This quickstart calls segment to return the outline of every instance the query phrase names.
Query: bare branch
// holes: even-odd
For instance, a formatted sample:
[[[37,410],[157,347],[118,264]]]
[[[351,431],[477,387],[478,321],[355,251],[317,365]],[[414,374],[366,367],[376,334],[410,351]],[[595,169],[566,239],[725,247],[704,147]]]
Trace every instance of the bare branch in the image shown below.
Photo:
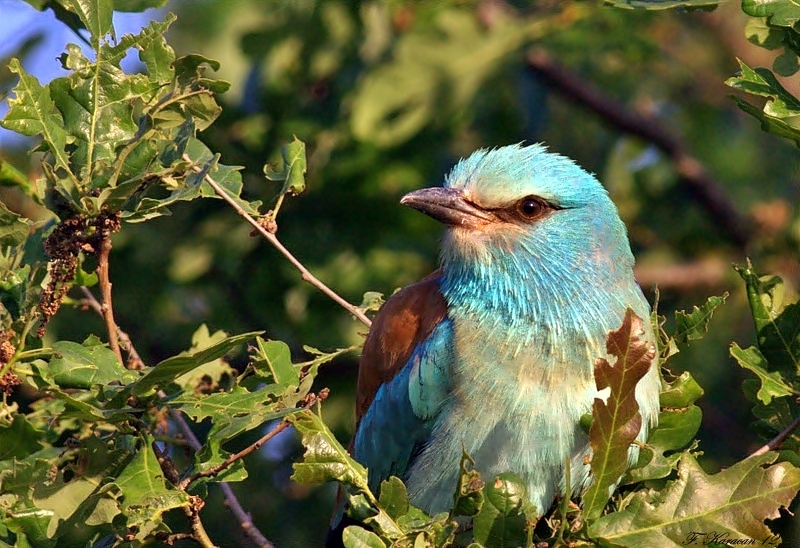
[[[109,276],[109,256],[111,249],[111,232],[103,228],[100,241],[100,248],[98,252],[98,262],[97,271],[102,298],[101,311],[106,324],[109,340],[109,345],[111,349],[116,355],[120,363],[124,363],[120,349],[116,324],[114,319],[112,301],[112,286]]]
[[[649,141],[672,159],[676,171],[680,179],[694,198],[708,213],[716,224],[731,241],[741,248],[746,248],[753,236],[750,220],[739,212],[728,198],[719,183],[712,178],[700,162],[685,151],[684,147],[670,134],[656,117],[631,111],[630,107],[617,102],[552,60],[548,53],[540,50],[528,54],[527,59],[530,69],[548,85],[552,87],[560,94],[578,104],[587,108],[619,130]]]
[[[221,481],[220,486],[226,498],[226,504],[230,509],[238,520],[241,527],[250,539],[260,548],[273,548],[273,544],[253,525],[250,514],[243,509],[229,484]]]
[[[371,326],[371,320],[356,306],[345,300],[312,274],[278,239],[276,235],[270,232],[233,200],[223,188],[209,175],[205,174],[204,179],[214,190],[225,201],[291,263],[301,274],[302,279],[317,288],[357,318],[367,326]],[[184,154],[182,158],[191,164],[191,169],[197,173],[203,173],[203,168],[195,164],[188,154]]]

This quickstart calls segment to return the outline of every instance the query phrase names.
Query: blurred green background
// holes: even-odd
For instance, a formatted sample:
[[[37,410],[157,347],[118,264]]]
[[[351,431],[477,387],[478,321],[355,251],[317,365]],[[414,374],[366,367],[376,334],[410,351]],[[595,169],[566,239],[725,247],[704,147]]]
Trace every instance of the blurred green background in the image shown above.
[[[245,197],[269,202],[280,188],[262,176],[263,163],[277,160],[280,147],[295,135],[307,143],[309,155],[308,188],[304,196],[289,199],[280,210],[278,236],[312,272],[355,304],[368,289],[388,294],[435,269],[441,226],[397,202],[405,191],[438,184],[457,159],[477,148],[540,140],[597,174],[608,188],[628,227],[642,287],[652,301],[656,285],[660,291],[659,312],[668,315],[726,291],[732,295],[714,318],[709,336],[672,359],[672,370],[690,369],[706,391],[701,442],[706,470],[715,471],[743,457],[763,443],[748,426],[752,417],[739,385],[747,376],[727,354],[731,340],[747,345],[754,338],[741,284],[730,266],[750,257],[759,271],[783,275],[792,294],[800,283],[797,148],[760,130],[757,121],[738,110],[723,82],[737,71],[737,56],[752,66],[770,66],[775,54],[745,41],[746,18],[732,1],[711,12],[625,10],[599,6],[600,2],[402,1],[317,1],[174,0],[163,11],[149,10],[146,16],[160,19],[167,10],[179,14],[169,39],[179,54],[197,52],[222,62],[219,76],[232,82],[220,120],[201,136],[226,164],[244,165]],[[145,361],[151,364],[188,347],[199,324],[233,333],[265,328],[268,337],[288,342],[299,360],[305,357],[302,344],[330,350],[360,341],[366,329],[302,280],[288,264],[220,201],[209,201],[174,207],[174,215],[123,229],[114,240],[111,271],[117,321],[128,332]],[[249,480],[232,486],[255,523],[278,546],[316,546],[322,541],[336,494],[332,486],[313,489],[290,482],[291,463],[302,451],[290,432],[248,459]],[[736,231],[720,222],[720,212],[706,206],[683,178],[674,154],[629,134],[531,67],[530,53],[555,64],[603,105],[612,105],[664,133],[703,166],[724,199],[740,216]],[[332,389],[323,414],[345,444],[352,435],[356,355],[324,368],[318,384]],[[227,547],[247,544],[216,490],[210,496],[203,516],[212,539]],[[49,328],[48,337],[78,340],[103,328],[93,314],[64,308]],[[25,155],[31,144],[5,137],[0,156],[35,176],[37,163]],[[2,201],[35,217],[35,208],[10,189],[1,189]],[[18,52],[24,62],[43,45],[32,36]],[[11,88],[11,76],[0,69],[0,94]],[[783,83],[797,94],[798,78]],[[237,441],[242,448],[261,434]]]

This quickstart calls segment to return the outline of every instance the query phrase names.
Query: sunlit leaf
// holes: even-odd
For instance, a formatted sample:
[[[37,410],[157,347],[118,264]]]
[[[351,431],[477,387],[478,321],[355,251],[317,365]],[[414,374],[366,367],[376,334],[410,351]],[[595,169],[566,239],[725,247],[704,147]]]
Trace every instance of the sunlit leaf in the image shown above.
[[[669,484],[661,491],[644,490],[635,494],[625,509],[600,518],[589,526],[589,533],[592,538],[618,546],[664,546],[685,545],[694,532],[713,532],[731,539],[768,539],[772,533],[763,521],[779,517],[779,508],[787,508],[800,488],[800,470],[787,462],[773,464],[777,457],[775,452],[743,460],[711,476],[703,471],[693,456],[684,453],[680,461],[677,480]]]

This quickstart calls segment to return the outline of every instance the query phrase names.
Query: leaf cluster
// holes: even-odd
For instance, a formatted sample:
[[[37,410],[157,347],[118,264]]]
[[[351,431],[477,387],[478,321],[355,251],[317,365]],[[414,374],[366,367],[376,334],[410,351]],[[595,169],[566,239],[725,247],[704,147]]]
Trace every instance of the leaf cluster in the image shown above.
[[[747,24],[746,33],[748,39],[751,43],[769,50],[781,49],[782,53],[775,58],[771,70],[767,68],[751,68],[739,59],[740,73],[726,81],[727,85],[748,94],[767,98],[762,108],[737,96],[734,98],[741,109],[759,120],[763,130],[794,141],[800,147],[800,126],[797,121],[797,115],[800,111],[800,100],[784,87],[775,75],[786,77],[794,75],[800,68],[798,57],[800,53],[800,32],[797,27],[797,23],[800,19],[800,6],[790,0],[772,0],[764,1],[744,0],[741,9],[752,18]]]

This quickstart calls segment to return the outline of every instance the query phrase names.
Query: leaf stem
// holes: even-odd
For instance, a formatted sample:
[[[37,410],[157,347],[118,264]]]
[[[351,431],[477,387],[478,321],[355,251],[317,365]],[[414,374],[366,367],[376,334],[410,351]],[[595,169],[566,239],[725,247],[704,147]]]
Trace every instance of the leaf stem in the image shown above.
[[[372,322],[358,307],[345,300],[316,277],[280,242],[276,236],[267,230],[238,204],[230,196],[207,172],[203,178],[214,190],[225,201],[291,263],[301,274],[301,278],[318,289],[369,327]],[[197,165],[188,154],[183,154],[183,159],[191,164],[191,169],[197,173],[203,173],[204,169]]]

